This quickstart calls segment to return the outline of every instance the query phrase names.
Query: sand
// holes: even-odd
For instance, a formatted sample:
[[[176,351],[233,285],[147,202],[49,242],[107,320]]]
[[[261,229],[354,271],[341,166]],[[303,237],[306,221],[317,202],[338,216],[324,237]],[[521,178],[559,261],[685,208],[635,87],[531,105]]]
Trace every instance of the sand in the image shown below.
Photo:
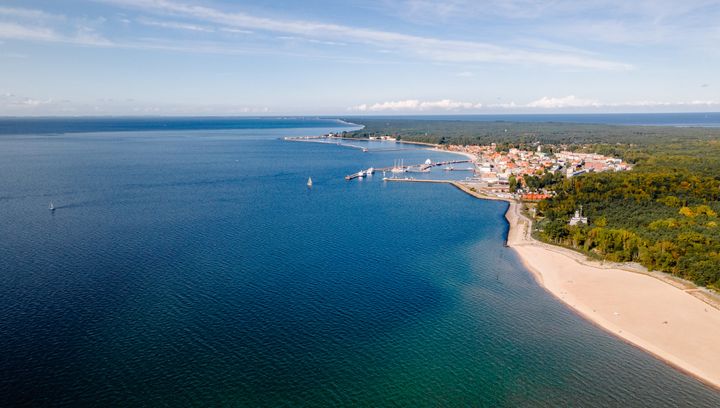
[[[709,294],[688,282],[676,280],[663,273],[649,273],[636,265],[626,265],[620,266],[588,260],[584,255],[568,249],[539,242],[530,236],[531,221],[520,213],[520,204],[515,201],[480,193],[459,182],[451,182],[455,187],[477,198],[509,201],[510,205],[506,214],[510,227],[507,244],[514,250],[542,287],[589,321],[622,339],[650,353],[674,367],[691,375],[711,386],[720,389],[720,303],[717,297]],[[473,159],[469,153],[451,152]]]
[[[573,251],[539,242],[529,236],[530,220],[520,214],[520,204],[512,202],[506,216],[511,226],[507,244],[516,251],[526,266],[535,276],[539,284],[582,316],[611,333],[641,348],[681,370],[716,388],[720,387],[720,310],[690,293],[698,289],[678,287],[648,273],[636,272],[588,260],[584,255]]]

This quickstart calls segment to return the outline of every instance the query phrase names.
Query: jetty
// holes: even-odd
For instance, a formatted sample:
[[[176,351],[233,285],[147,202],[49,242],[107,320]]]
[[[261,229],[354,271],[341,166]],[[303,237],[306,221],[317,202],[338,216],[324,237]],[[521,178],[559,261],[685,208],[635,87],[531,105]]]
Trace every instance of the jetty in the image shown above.
[[[346,181],[347,180],[352,180],[358,178],[363,178],[368,176],[372,176],[374,174],[376,170],[372,167],[365,170],[362,170],[356,173],[349,175],[345,176]]]
[[[428,183],[434,183],[451,184],[454,182],[451,180],[445,180],[427,179],[403,178],[391,178],[385,177],[382,181],[395,182],[405,182]]]
[[[445,166],[453,164],[467,163],[471,163],[471,160],[467,159],[465,160],[454,160],[439,162],[418,164],[414,165],[402,166],[402,170],[407,171],[426,172],[433,167]],[[392,167],[376,168],[377,171],[384,171],[388,172],[398,168],[396,165]],[[466,170],[471,170],[470,168]]]
[[[297,142],[305,142],[323,144],[327,144],[358,149],[364,152],[368,152],[369,151],[367,147],[348,143],[342,143],[337,140],[345,140],[340,138],[331,138],[324,136],[308,136],[304,137],[286,137],[282,140]]]

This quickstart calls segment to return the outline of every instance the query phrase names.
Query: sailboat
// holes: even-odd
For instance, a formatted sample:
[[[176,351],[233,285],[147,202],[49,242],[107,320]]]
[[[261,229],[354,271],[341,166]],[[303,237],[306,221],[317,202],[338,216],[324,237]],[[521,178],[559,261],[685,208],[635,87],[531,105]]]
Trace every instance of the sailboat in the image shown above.
[[[55,211],[55,207],[52,201],[49,204],[49,208],[48,206],[49,211],[53,212]]]
[[[309,177],[307,183],[307,187],[311,188],[313,185],[313,183],[311,177]]]

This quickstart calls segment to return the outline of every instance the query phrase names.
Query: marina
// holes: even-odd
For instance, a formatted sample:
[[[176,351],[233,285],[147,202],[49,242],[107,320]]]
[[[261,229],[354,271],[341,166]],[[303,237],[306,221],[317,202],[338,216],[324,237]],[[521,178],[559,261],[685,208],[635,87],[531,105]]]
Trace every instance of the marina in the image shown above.
[[[466,163],[472,163],[472,160],[452,160],[437,162],[433,162],[428,159],[427,161],[421,164],[409,165],[405,166],[403,158],[394,162],[393,166],[374,168],[367,169],[376,172],[382,172],[383,174],[390,173],[394,174],[403,173],[429,173],[431,168],[436,167],[449,166],[447,165]],[[362,178],[368,175],[366,170],[360,170],[362,171],[345,176],[345,180],[352,180],[358,178]],[[472,168],[462,169],[457,170],[470,171],[474,171],[474,165]]]

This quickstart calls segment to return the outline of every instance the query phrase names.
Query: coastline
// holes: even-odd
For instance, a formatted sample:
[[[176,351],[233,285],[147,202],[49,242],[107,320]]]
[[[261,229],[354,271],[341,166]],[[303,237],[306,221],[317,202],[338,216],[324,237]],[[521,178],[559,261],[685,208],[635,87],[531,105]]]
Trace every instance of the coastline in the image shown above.
[[[521,204],[517,201],[483,194],[472,190],[460,182],[448,183],[475,198],[509,202],[505,217],[509,224],[506,246],[512,248],[539,285],[583,318],[609,333],[651,354],[662,361],[720,391],[720,353],[714,353],[720,336],[720,304],[716,297],[711,297],[691,283],[677,280],[663,273],[635,270],[591,260],[579,252],[535,240],[531,235],[532,221],[520,213]],[[457,154],[473,158],[469,153],[447,151],[435,146],[434,150]]]
[[[573,250],[540,242],[530,236],[532,221],[520,213],[520,203],[511,199],[483,194],[470,188],[461,182],[448,180],[398,180],[396,181],[437,182],[449,184],[476,198],[509,202],[505,217],[509,224],[506,246],[512,248],[539,285],[584,319],[620,339],[641,349],[673,367],[720,391],[720,353],[714,353],[720,334],[720,301],[688,282],[677,280],[666,274],[629,268],[625,265],[609,264],[590,260],[583,254]],[[471,159],[477,159],[473,154],[445,150],[436,145],[403,141],[397,143],[422,144],[435,151],[458,154]]]
[[[572,250],[539,242],[530,236],[531,221],[520,213],[520,204],[512,200],[505,215],[510,226],[507,243],[517,254],[527,269],[532,273],[538,284],[581,316],[610,333],[642,349],[674,367],[689,374],[707,384],[720,390],[720,353],[715,353],[720,333],[720,310],[694,296],[684,289],[646,273],[634,272],[587,259],[584,255]]]

